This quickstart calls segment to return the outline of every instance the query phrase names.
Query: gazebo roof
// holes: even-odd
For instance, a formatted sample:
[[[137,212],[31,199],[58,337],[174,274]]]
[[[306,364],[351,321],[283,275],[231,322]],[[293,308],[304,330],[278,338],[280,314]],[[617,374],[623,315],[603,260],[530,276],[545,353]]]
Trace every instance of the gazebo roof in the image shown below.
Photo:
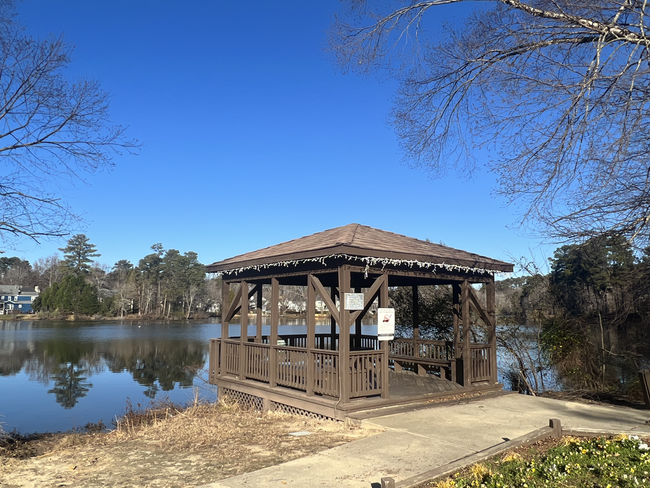
[[[285,266],[291,263],[314,261],[337,257],[345,257],[358,260],[367,265],[400,265],[417,266],[428,269],[442,268],[451,269],[458,268],[468,271],[491,272],[510,272],[514,269],[512,264],[476,254],[358,224],[348,225],[327,230],[217,262],[207,266],[207,272],[228,274],[249,269],[258,269],[276,265]]]

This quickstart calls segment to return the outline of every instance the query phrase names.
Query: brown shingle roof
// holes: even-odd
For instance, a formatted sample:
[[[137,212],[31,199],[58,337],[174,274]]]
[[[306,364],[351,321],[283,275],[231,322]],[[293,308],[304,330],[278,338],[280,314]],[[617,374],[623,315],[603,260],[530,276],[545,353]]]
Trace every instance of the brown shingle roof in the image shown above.
[[[349,224],[345,226],[335,228],[230,258],[207,266],[207,272],[223,272],[253,266],[305,259],[330,256],[334,254],[343,254],[354,256],[395,259],[463,266],[494,271],[512,271],[512,264],[476,254],[358,224]]]

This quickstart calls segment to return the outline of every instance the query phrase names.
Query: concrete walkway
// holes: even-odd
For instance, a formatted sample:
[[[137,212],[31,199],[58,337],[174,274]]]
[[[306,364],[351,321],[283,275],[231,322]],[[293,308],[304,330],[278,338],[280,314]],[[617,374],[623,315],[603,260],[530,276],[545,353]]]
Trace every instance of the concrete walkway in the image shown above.
[[[363,422],[384,427],[385,432],[304,458],[224,480],[205,486],[210,488],[241,487],[378,487],[382,477],[390,476],[399,482],[510,440],[527,434],[547,425],[550,418],[560,419],[563,428],[599,431],[610,431],[650,435],[650,411],[584,404],[513,394],[475,400],[468,403],[433,407],[379,417]]]

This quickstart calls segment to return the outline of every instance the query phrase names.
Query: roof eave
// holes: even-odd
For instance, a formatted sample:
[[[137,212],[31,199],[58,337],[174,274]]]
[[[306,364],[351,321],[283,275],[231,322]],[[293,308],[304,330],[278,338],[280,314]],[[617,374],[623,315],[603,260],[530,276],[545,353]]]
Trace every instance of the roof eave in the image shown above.
[[[382,259],[394,259],[406,261],[430,262],[428,263],[453,265],[499,272],[513,272],[513,264],[478,256],[478,260],[456,259],[448,259],[431,255],[404,253],[399,253],[381,250],[372,250],[346,245],[339,245],[331,247],[297,253],[283,254],[266,258],[245,260],[225,263],[217,262],[207,266],[207,273],[221,273],[257,266],[270,266],[275,264],[279,265],[289,261],[297,261],[308,259],[326,258],[338,254],[343,254],[352,256],[367,257]],[[489,261],[483,261],[479,259],[484,258]]]

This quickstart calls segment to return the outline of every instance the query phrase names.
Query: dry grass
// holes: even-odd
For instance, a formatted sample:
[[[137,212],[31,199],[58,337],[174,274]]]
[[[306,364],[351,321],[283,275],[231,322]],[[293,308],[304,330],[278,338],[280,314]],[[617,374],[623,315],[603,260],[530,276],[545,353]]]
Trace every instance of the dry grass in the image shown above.
[[[67,483],[76,486],[194,486],[274,465],[337,446],[374,433],[364,428],[352,428],[340,422],[311,419],[279,413],[262,413],[244,409],[230,403],[202,404],[196,401],[185,410],[170,404],[143,411],[127,410],[127,414],[117,423],[117,429],[107,433],[72,433],[55,435],[40,439],[22,439],[18,447],[9,452],[0,450],[0,485],[10,487],[61,485]],[[290,432],[307,430],[313,434],[303,437],[289,436]]]
[[[311,419],[273,412],[261,413],[241,408],[238,404],[221,402],[214,404],[203,404],[197,403],[183,410],[170,406],[149,410],[143,415],[128,415],[119,421],[117,428],[106,436],[106,441],[112,443],[139,440],[166,451],[177,450],[192,452],[207,449],[214,449],[231,452],[234,445],[256,446],[270,450],[277,454],[283,454],[285,446],[295,446],[301,439],[286,435],[293,430],[308,430],[317,435],[321,433],[332,433],[341,436],[341,440],[358,432],[345,426],[338,422]]]

